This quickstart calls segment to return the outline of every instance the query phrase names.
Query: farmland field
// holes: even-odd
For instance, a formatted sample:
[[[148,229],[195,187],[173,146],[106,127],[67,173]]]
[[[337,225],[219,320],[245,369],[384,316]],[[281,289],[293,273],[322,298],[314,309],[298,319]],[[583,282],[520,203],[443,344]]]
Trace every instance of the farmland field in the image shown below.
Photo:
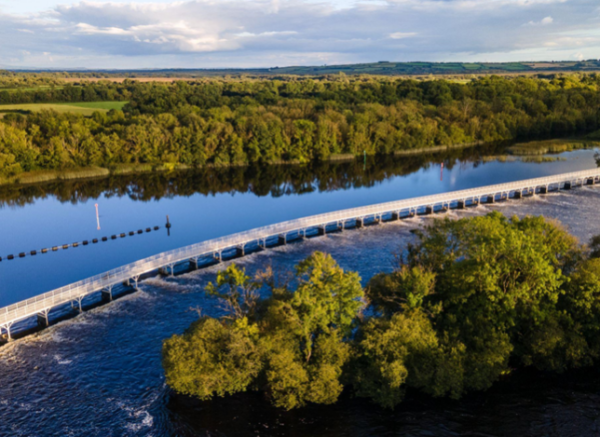
[[[102,112],[107,112],[112,109],[120,110],[128,102],[75,102],[73,103],[52,103],[20,104],[0,105],[0,113],[20,112],[23,113],[36,112],[44,110],[53,110],[60,113],[73,113],[88,116],[97,111]]]

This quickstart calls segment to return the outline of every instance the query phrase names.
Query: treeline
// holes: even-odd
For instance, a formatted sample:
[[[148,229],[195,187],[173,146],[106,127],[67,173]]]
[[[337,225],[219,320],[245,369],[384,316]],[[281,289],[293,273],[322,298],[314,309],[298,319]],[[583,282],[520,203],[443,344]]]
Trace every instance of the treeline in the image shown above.
[[[90,166],[112,167],[117,165],[142,163],[173,168],[179,165],[198,167],[206,165],[238,165],[287,161],[302,163],[326,159],[335,154],[383,154],[445,145],[565,136],[599,129],[600,75],[561,76],[551,79],[485,77],[465,84],[442,80],[424,81],[364,78],[325,80],[209,80],[168,84],[127,81],[122,84],[102,82],[51,90],[5,92],[7,96],[18,94],[32,97],[46,93],[49,99],[62,95],[61,99],[129,99],[123,112],[97,113],[92,117],[44,112],[27,115],[5,114],[0,125],[0,176],[39,169],[60,169]]]
[[[275,406],[290,410],[310,403],[333,404],[344,390],[391,409],[402,401],[407,389],[420,391],[435,397],[459,398],[471,391],[483,391],[516,368],[529,367],[559,373],[568,369],[593,365],[600,357],[600,238],[594,238],[590,248],[580,246],[559,224],[536,217],[508,219],[498,212],[486,216],[457,220],[440,220],[416,234],[418,238],[392,273],[378,274],[364,290],[356,273],[343,271],[330,256],[316,252],[298,265],[293,275],[284,280],[269,270],[257,273],[254,279],[234,265],[221,272],[205,291],[219,301],[220,319],[202,315],[183,335],[175,335],[163,343],[163,362],[167,384],[178,393],[205,400],[251,390],[262,391]]]
[[[404,157],[375,156],[368,159],[366,163],[358,160],[335,162],[326,161],[314,162],[304,166],[288,165],[216,167],[207,167],[195,170],[168,172],[148,172],[109,176],[104,178],[59,180],[40,184],[29,184],[25,185],[11,184],[0,185],[0,206],[23,206],[51,196],[60,202],[78,203],[96,199],[104,195],[108,197],[128,197],[137,201],[151,201],[178,196],[190,196],[198,193],[206,196],[234,192],[274,197],[315,192],[325,192],[375,186],[395,176],[411,174],[419,170],[428,168],[431,164],[443,162],[446,169],[451,170],[454,166],[470,162],[476,166],[482,162],[481,157],[494,154],[502,146],[492,147],[452,149],[442,153],[413,155]]]
[[[39,81],[22,81],[2,80],[0,77],[0,105],[7,104],[57,103],[80,102],[111,101],[127,101],[131,95],[128,86],[110,82],[86,83],[79,85],[67,83],[60,81],[43,79]]]

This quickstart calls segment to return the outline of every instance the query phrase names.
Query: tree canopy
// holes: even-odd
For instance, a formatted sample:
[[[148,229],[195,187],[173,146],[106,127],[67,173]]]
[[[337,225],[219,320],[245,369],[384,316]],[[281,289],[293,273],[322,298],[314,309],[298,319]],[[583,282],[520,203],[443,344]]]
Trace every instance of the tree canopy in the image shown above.
[[[252,280],[234,265],[218,275],[216,283],[208,286],[207,291],[223,301],[227,314],[219,319],[203,317],[181,336],[176,335],[164,343],[164,359],[167,382],[175,391],[204,399],[247,390],[263,390],[275,405],[289,410],[309,403],[334,403],[345,387],[357,396],[366,397],[390,409],[403,400],[407,389],[419,390],[435,397],[459,398],[469,391],[486,390],[503,375],[509,374],[516,368],[533,367],[544,371],[559,372],[594,364],[600,357],[600,263],[593,238],[591,246],[583,246],[557,222],[540,217],[508,218],[496,212],[483,216],[456,220],[442,219],[416,232],[416,241],[407,248],[394,271],[373,276],[364,292],[370,310],[363,312],[363,291],[357,274],[343,271],[330,256],[316,252],[297,266],[293,280],[283,285],[275,285],[271,275],[262,275],[260,280]],[[258,298],[257,290],[267,287],[268,297]]]
[[[0,104],[113,100],[129,102],[122,111],[99,112],[90,117],[74,114],[45,111],[27,114],[6,113],[0,120],[0,177],[41,169],[59,170],[90,166],[114,167],[142,163],[157,167],[190,167],[239,165],[288,161],[302,163],[324,159],[337,154],[387,154],[442,145],[455,145],[521,139],[546,138],[584,133],[599,129],[599,75],[561,75],[550,79],[527,77],[504,78],[495,76],[483,77],[464,83],[442,79],[421,81],[395,78],[289,78],[262,80],[242,79],[207,79],[169,83],[126,81],[119,83],[104,81],[77,84],[65,83],[0,90]]]
[[[178,392],[204,399],[252,389],[265,391],[276,406],[288,409],[299,407],[309,402],[328,404],[336,401],[343,387],[340,381],[343,367],[350,359],[350,347],[347,341],[356,322],[362,303],[363,292],[358,275],[352,272],[344,272],[330,256],[316,252],[298,265],[294,277],[299,287],[292,293],[287,284],[276,285],[270,276],[252,279],[234,265],[218,275],[216,283],[208,285],[207,291],[221,301],[226,314],[220,320],[203,316],[182,335],[176,335],[166,341],[163,347],[163,361],[168,384]],[[262,287],[269,287],[270,298],[258,301],[254,291]]]

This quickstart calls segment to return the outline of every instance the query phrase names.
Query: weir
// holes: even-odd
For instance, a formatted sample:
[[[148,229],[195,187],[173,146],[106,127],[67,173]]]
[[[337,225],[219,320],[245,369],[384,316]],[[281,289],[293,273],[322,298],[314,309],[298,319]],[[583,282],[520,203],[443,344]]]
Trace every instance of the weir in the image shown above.
[[[174,275],[177,267],[185,264],[188,268],[198,268],[199,260],[205,258],[220,262],[226,253],[232,253],[234,257],[244,256],[250,252],[250,248],[267,249],[270,241],[279,246],[293,240],[303,240],[308,234],[326,235],[329,228],[337,230],[355,228],[422,215],[426,215],[479,205],[484,198],[488,204],[501,200],[518,199],[528,196],[569,189],[585,185],[593,186],[600,181],[600,168],[584,171],[494,185],[367,206],[311,216],[270,225],[214,239],[158,254],[8,306],[0,308],[0,335],[6,334],[9,341],[16,330],[14,324],[35,317],[43,327],[50,323],[49,314],[51,310],[70,305],[79,311],[83,310],[82,299],[97,293],[109,302],[113,297],[112,288],[123,283],[136,289],[141,275],[161,274]]]

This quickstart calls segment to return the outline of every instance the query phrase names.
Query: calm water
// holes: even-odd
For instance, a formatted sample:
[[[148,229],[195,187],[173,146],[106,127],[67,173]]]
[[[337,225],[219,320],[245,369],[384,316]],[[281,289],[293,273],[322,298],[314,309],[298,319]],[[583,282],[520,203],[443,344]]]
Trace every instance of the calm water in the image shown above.
[[[391,436],[402,435],[553,436],[598,435],[600,412],[600,375],[593,370],[554,378],[539,374],[518,374],[484,394],[472,395],[459,402],[435,401],[413,394],[394,412],[385,411],[362,400],[346,398],[334,406],[319,406],[288,413],[274,410],[258,395],[244,395],[214,402],[196,403],[172,395],[165,386],[160,361],[161,341],[175,333],[180,333],[198,316],[194,308],[202,308],[204,314],[217,315],[215,304],[204,296],[203,287],[214,278],[217,266],[173,278],[145,280],[140,291],[0,348],[0,436]],[[448,162],[440,182],[440,166],[433,163],[410,174],[392,169],[372,178],[361,176],[359,168],[335,167],[337,173],[307,174],[308,185],[285,187],[285,178],[259,189],[255,185],[260,178],[247,177],[232,190],[232,183],[198,189],[181,181],[160,181],[161,188],[117,184],[113,187],[86,185],[47,187],[42,191],[12,193],[12,199],[0,212],[4,253],[18,252],[23,245],[49,245],[94,237],[96,230],[94,203],[100,204],[103,235],[151,226],[169,213],[174,223],[170,238],[162,231],[67,251],[0,263],[2,299],[8,302],[54,285],[82,277],[159,251],[280,220],[336,209],[467,187],[593,167],[592,151],[581,151],[563,155],[567,161],[544,164]],[[411,230],[431,219],[416,219],[337,234],[254,254],[240,260],[250,273],[270,265],[279,270],[288,269],[315,250],[329,252],[344,268],[358,271],[365,282],[376,272],[392,269],[393,253],[405,247],[412,238]],[[561,220],[582,242],[599,233],[600,187],[582,189],[451,213],[455,218],[498,210],[508,215],[540,214]],[[136,201],[147,194],[160,200]]]
[[[17,189],[11,188],[0,190],[0,199],[6,199],[0,209],[0,255],[4,259],[0,264],[0,306],[4,306],[151,255],[221,236],[285,220],[342,209],[401,199],[595,167],[592,149],[562,154],[563,161],[540,164],[517,162],[481,162],[478,154],[483,152],[466,150],[427,158],[385,158],[367,163],[357,162],[309,168],[287,167],[260,172],[244,169],[168,177],[163,175],[83,182]],[[6,255],[89,240],[109,236],[109,241],[8,261]],[[110,241],[112,235],[134,231],[160,225],[162,230]],[[169,236],[164,226],[168,214],[173,225]],[[97,227],[95,203],[99,209],[100,231]]]

